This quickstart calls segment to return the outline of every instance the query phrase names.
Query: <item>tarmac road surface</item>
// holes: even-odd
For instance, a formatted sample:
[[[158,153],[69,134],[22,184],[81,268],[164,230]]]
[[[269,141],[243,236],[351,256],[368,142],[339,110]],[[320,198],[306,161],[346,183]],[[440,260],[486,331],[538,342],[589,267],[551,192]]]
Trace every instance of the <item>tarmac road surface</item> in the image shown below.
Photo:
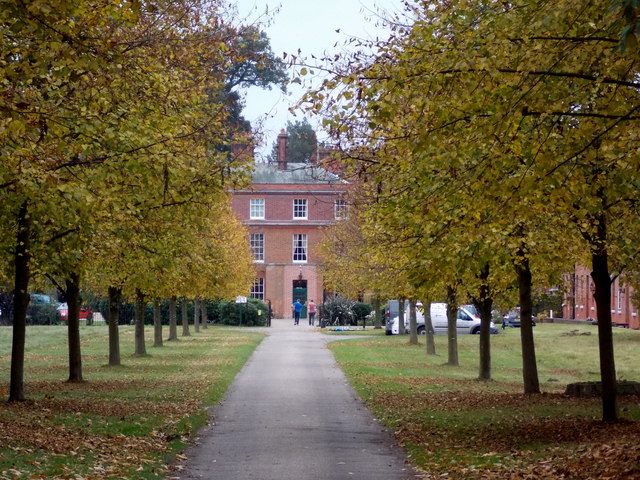
[[[295,327],[292,320],[274,320],[267,336],[235,379],[221,404],[213,408],[214,422],[200,432],[197,443],[186,452],[186,458],[168,478],[184,480],[317,480],[403,480],[416,478],[403,450],[396,446],[390,432],[381,427],[355,394],[326,346],[327,341],[336,339],[315,331],[303,321]]]

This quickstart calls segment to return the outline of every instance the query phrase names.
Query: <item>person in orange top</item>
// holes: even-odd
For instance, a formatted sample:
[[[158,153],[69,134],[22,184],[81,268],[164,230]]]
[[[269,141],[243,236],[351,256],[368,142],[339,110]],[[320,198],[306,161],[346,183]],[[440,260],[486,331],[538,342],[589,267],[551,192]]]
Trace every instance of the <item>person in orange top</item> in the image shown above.
[[[310,300],[307,305],[308,309],[309,323],[310,327],[314,325],[315,314],[316,312],[316,305],[313,300]]]

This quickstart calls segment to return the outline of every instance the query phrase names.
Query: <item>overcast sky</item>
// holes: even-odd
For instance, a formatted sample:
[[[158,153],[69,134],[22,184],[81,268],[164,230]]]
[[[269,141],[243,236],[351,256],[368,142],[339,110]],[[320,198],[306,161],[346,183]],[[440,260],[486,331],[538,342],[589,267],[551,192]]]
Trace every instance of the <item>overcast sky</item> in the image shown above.
[[[303,0],[231,0],[237,5],[241,18],[247,17],[247,23],[257,19],[265,20],[265,11],[268,9],[271,20],[264,28],[271,41],[272,51],[281,58],[283,53],[296,54],[299,48],[304,56],[314,55],[320,57],[327,53],[345,50],[340,45],[353,36],[367,39],[379,37],[384,39],[388,36],[376,17],[380,9],[396,12],[401,10],[401,0],[323,0],[317,1]],[[246,93],[244,115],[255,128],[261,124],[264,134],[263,145],[258,147],[257,154],[268,154],[281,128],[285,127],[288,120],[295,121],[303,118],[299,113],[295,118],[287,110],[299,99],[304,90],[293,84],[288,90],[288,94],[283,94],[278,88],[270,91],[253,88]]]

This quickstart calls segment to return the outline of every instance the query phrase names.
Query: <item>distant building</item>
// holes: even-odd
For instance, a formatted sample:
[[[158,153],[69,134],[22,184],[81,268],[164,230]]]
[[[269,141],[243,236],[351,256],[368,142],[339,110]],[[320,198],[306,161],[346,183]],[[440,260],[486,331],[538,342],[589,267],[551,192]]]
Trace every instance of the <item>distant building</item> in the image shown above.
[[[584,266],[577,265],[573,273],[565,276],[566,292],[563,304],[563,318],[583,320],[597,319],[597,309],[594,294],[594,284],[590,274],[590,269]],[[635,329],[640,329],[640,321],[638,317],[638,307],[631,301],[633,289],[617,279],[611,284],[611,308],[612,324]]]
[[[249,231],[249,241],[252,249],[257,270],[257,277],[250,292],[252,297],[271,301],[275,318],[291,318],[291,305],[297,298],[303,302],[312,299],[319,304],[324,300],[325,290],[319,268],[320,262],[315,248],[322,237],[322,229],[333,224],[336,220],[346,216],[346,202],[344,197],[348,184],[316,162],[310,164],[287,162],[286,149],[287,134],[283,130],[278,137],[277,163],[255,164],[250,189],[233,191],[233,210]],[[303,311],[303,319],[306,315],[306,307]]]

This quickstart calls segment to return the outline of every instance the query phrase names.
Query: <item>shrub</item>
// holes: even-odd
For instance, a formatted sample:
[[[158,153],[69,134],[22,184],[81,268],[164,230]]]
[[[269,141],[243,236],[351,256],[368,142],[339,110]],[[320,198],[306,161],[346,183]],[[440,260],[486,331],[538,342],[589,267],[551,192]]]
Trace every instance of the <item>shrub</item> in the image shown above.
[[[345,298],[338,296],[327,298],[321,307],[320,312],[320,326],[324,327],[328,325],[333,325],[337,324],[342,325],[356,325],[356,315],[353,309],[354,302]]]
[[[558,291],[539,294],[533,297],[533,311],[534,315],[538,315],[542,313],[548,314],[551,309],[554,313],[554,317],[561,317],[562,315],[563,292],[559,290]]]
[[[83,300],[83,304],[95,312],[99,312],[107,323],[108,322],[109,314],[109,299],[105,296],[97,296],[90,292],[82,292],[81,296]],[[119,308],[119,324],[124,325],[134,324],[135,315],[135,303],[132,302],[122,301]],[[145,307],[145,325],[153,325],[153,307],[152,303],[147,303]]]
[[[95,312],[100,312],[105,320],[108,321],[108,311],[109,299],[106,297],[98,297],[89,293],[83,293],[82,297],[88,299],[83,303]],[[131,302],[124,302],[120,304],[119,313],[119,324],[133,324],[135,315],[135,303]],[[160,306],[160,312],[163,325],[169,325],[169,311],[170,303],[169,299],[163,299]],[[215,322],[217,311],[217,302],[210,300],[205,301],[209,322]],[[153,325],[153,301],[147,299],[144,316],[146,325]],[[193,324],[193,317],[194,311],[193,300],[187,298],[187,315],[190,324]],[[182,298],[178,298],[176,304],[176,314],[178,326],[182,324],[182,315],[181,306]]]
[[[53,325],[58,324],[60,320],[57,309],[57,303],[30,303],[27,310],[27,318],[26,320],[28,325]]]
[[[266,326],[266,317],[268,308],[265,303],[257,299],[249,298],[247,304],[239,304],[223,300],[205,300],[208,322],[229,325],[240,325],[240,313],[242,313],[242,325],[255,326]],[[108,317],[108,298],[91,296],[87,295],[88,300],[85,304],[94,310],[100,312],[107,321]],[[120,324],[128,324],[133,323],[135,312],[135,303],[129,302],[124,302],[120,304],[119,315]],[[163,325],[169,324],[169,299],[163,299],[160,308]],[[145,307],[145,324],[153,325],[153,302],[148,300]],[[194,305],[192,299],[187,299],[187,314],[189,323],[193,324]],[[176,304],[176,313],[178,326],[182,324],[181,303],[184,299],[178,298]],[[261,314],[257,315],[260,310]]]
[[[356,318],[356,323],[361,322],[365,322],[367,318],[373,311],[373,308],[369,303],[355,302],[352,308]]]
[[[259,326],[265,326],[268,308],[266,304],[262,301],[254,298],[249,298],[246,304],[239,304],[232,302],[222,300],[217,302],[216,312],[213,316],[216,322],[221,324],[228,325]]]

